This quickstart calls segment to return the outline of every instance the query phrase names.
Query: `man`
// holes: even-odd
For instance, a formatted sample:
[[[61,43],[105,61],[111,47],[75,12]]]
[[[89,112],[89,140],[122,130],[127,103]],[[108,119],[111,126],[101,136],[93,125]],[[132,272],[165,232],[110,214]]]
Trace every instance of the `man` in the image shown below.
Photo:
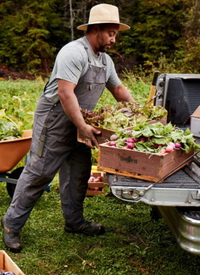
[[[42,194],[44,189],[53,179],[56,173],[59,171],[60,181],[60,190],[62,209],[65,222],[64,231],[74,233],[83,233],[89,235],[96,235],[103,234],[105,230],[101,224],[85,221],[83,214],[83,203],[87,189],[87,183],[90,176],[91,166],[91,149],[93,145],[98,146],[95,135],[100,133],[95,128],[85,123],[81,113],[80,108],[89,110],[93,110],[105,87],[109,89],[117,101],[134,101],[128,90],[122,84],[117,76],[113,63],[110,57],[105,53],[115,42],[116,37],[119,31],[130,29],[127,25],[120,23],[119,19],[118,8],[112,5],[104,4],[100,4],[93,7],[90,12],[89,23],[78,27],[78,29],[87,31],[84,37],[69,43],[62,48],[57,56],[51,76],[37,105],[34,120],[32,140],[29,159],[18,181],[13,199],[5,215],[2,219],[2,225],[4,229],[4,242],[7,248],[14,252],[19,252],[22,248],[19,234],[31,212],[36,202]],[[77,142],[77,127],[85,137],[86,145],[81,143]]]

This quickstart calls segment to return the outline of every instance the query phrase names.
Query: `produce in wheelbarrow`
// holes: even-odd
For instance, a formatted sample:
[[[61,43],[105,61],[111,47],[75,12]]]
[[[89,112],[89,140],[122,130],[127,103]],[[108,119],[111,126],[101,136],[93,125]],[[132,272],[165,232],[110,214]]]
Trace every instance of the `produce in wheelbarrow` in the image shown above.
[[[4,109],[1,109],[0,112],[0,141],[5,140],[11,140],[19,138],[21,138],[23,134],[22,130],[20,129],[12,119],[7,116]]]
[[[32,134],[32,130],[26,130],[22,131],[16,124],[13,120],[6,116],[5,111],[6,110],[2,109],[0,111],[0,173],[4,173],[9,171],[10,170],[15,167],[16,164],[27,154],[30,149]]]

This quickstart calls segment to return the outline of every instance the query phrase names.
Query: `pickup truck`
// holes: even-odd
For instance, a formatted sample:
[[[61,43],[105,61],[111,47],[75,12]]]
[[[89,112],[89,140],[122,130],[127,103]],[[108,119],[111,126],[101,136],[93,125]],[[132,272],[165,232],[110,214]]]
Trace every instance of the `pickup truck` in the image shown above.
[[[174,235],[178,243],[182,248],[190,253],[200,255],[200,154],[195,153],[192,157],[192,161],[181,169],[166,178],[162,183],[156,182],[150,182],[130,177],[107,173],[107,178],[112,192],[118,199],[129,202],[142,202],[152,206],[152,215],[155,219],[164,218],[170,229]],[[156,91],[154,101],[154,105],[164,106],[168,112],[167,122],[171,122],[178,127],[183,129],[190,128],[190,117],[200,104],[200,74],[166,74],[159,75],[156,84]],[[200,144],[200,137],[195,137],[196,142]]]

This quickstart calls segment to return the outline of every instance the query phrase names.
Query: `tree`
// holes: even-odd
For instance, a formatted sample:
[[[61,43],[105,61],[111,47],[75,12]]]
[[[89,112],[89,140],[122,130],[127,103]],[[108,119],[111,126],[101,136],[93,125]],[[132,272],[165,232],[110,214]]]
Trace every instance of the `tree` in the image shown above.
[[[184,68],[189,72],[194,72],[198,73],[199,71],[200,55],[200,4],[198,0],[185,0],[185,5],[183,11],[182,29],[182,33],[181,37],[177,42],[177,46],[178,48],[175,54],[176,58],[177,58],[178,62],[177,62],[180,68],[182,67],[182,64],[184,64]]]
[[[133,69],[135,65],[143,65],[148,62],[152,64],[159,63],[161,55],[165,57],[166,62],[176,62],[180,67],[189,70],[200,70],[197,65],[200,58],[200,41],[199,37],[200,33],[200,5],[198,0],[136,0],[132,1],[124,0],[107,0],[106,3],[115,5],[119,7],[121,21],[131,26],[131,30],[124,32],[118,34],[116,46],[112,49],[112,53],[123,59],[113,58],[120,63],[124,60],[130,64],[129,69]],[[75,1],[69,0],[51,0],[44,2],[36,0],[3,0],[0,4],[0,62],[16,70],[39,70],[49,72],[53,65],[55,57],[60,48],[68,42],[85,34],[81,31],[77,30],[77,26],[87,22],[91,7],[102,2],[99,0]],[[123,66],[127,66],[126,62]]]
[[[57,44],[54,36],[55,32],[57,36],[62,35],[62,16],[58,16],[56,8],[56,0],[51,0],[47,2],[33,1],[26,1],[20,0],[18,1],[6,1],[0,5],[0,13],[2,17],[0,29],[0,40],[1,44],[0,55],[0,59],[1,63],[9,65],[11,67],[19,69],[35,70],[40,69],[48,71],[51,63],[55,56],[56,48]]]

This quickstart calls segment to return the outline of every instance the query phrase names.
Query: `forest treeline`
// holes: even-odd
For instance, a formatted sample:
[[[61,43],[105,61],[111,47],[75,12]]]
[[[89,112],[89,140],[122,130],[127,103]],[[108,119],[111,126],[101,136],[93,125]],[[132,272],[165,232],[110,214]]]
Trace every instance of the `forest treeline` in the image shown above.
[[[131,26],[129,31],[119,33],[115,47],[110,52],[119,68],[124,66],[132,70],[137,67],[160,66],[164,63],[172,64],[179,72],[200,73],[199,65],[200,63],[200,2],[197,0],[109,0],[104,1],[84,0],[50,0],[46,1],[32,0],[2,0],[0,4],[0,61],[1,65],[13,70],[22,71],[34,71],[49,72],[53,65],[55,57],[60,48],[68,42],[74,39],[81,37],[84,33],[81,31],[77,30],[77,26],[87,22],[90,8],[96,4],[104,2],[115,5],[119,7],[121,21]]]

